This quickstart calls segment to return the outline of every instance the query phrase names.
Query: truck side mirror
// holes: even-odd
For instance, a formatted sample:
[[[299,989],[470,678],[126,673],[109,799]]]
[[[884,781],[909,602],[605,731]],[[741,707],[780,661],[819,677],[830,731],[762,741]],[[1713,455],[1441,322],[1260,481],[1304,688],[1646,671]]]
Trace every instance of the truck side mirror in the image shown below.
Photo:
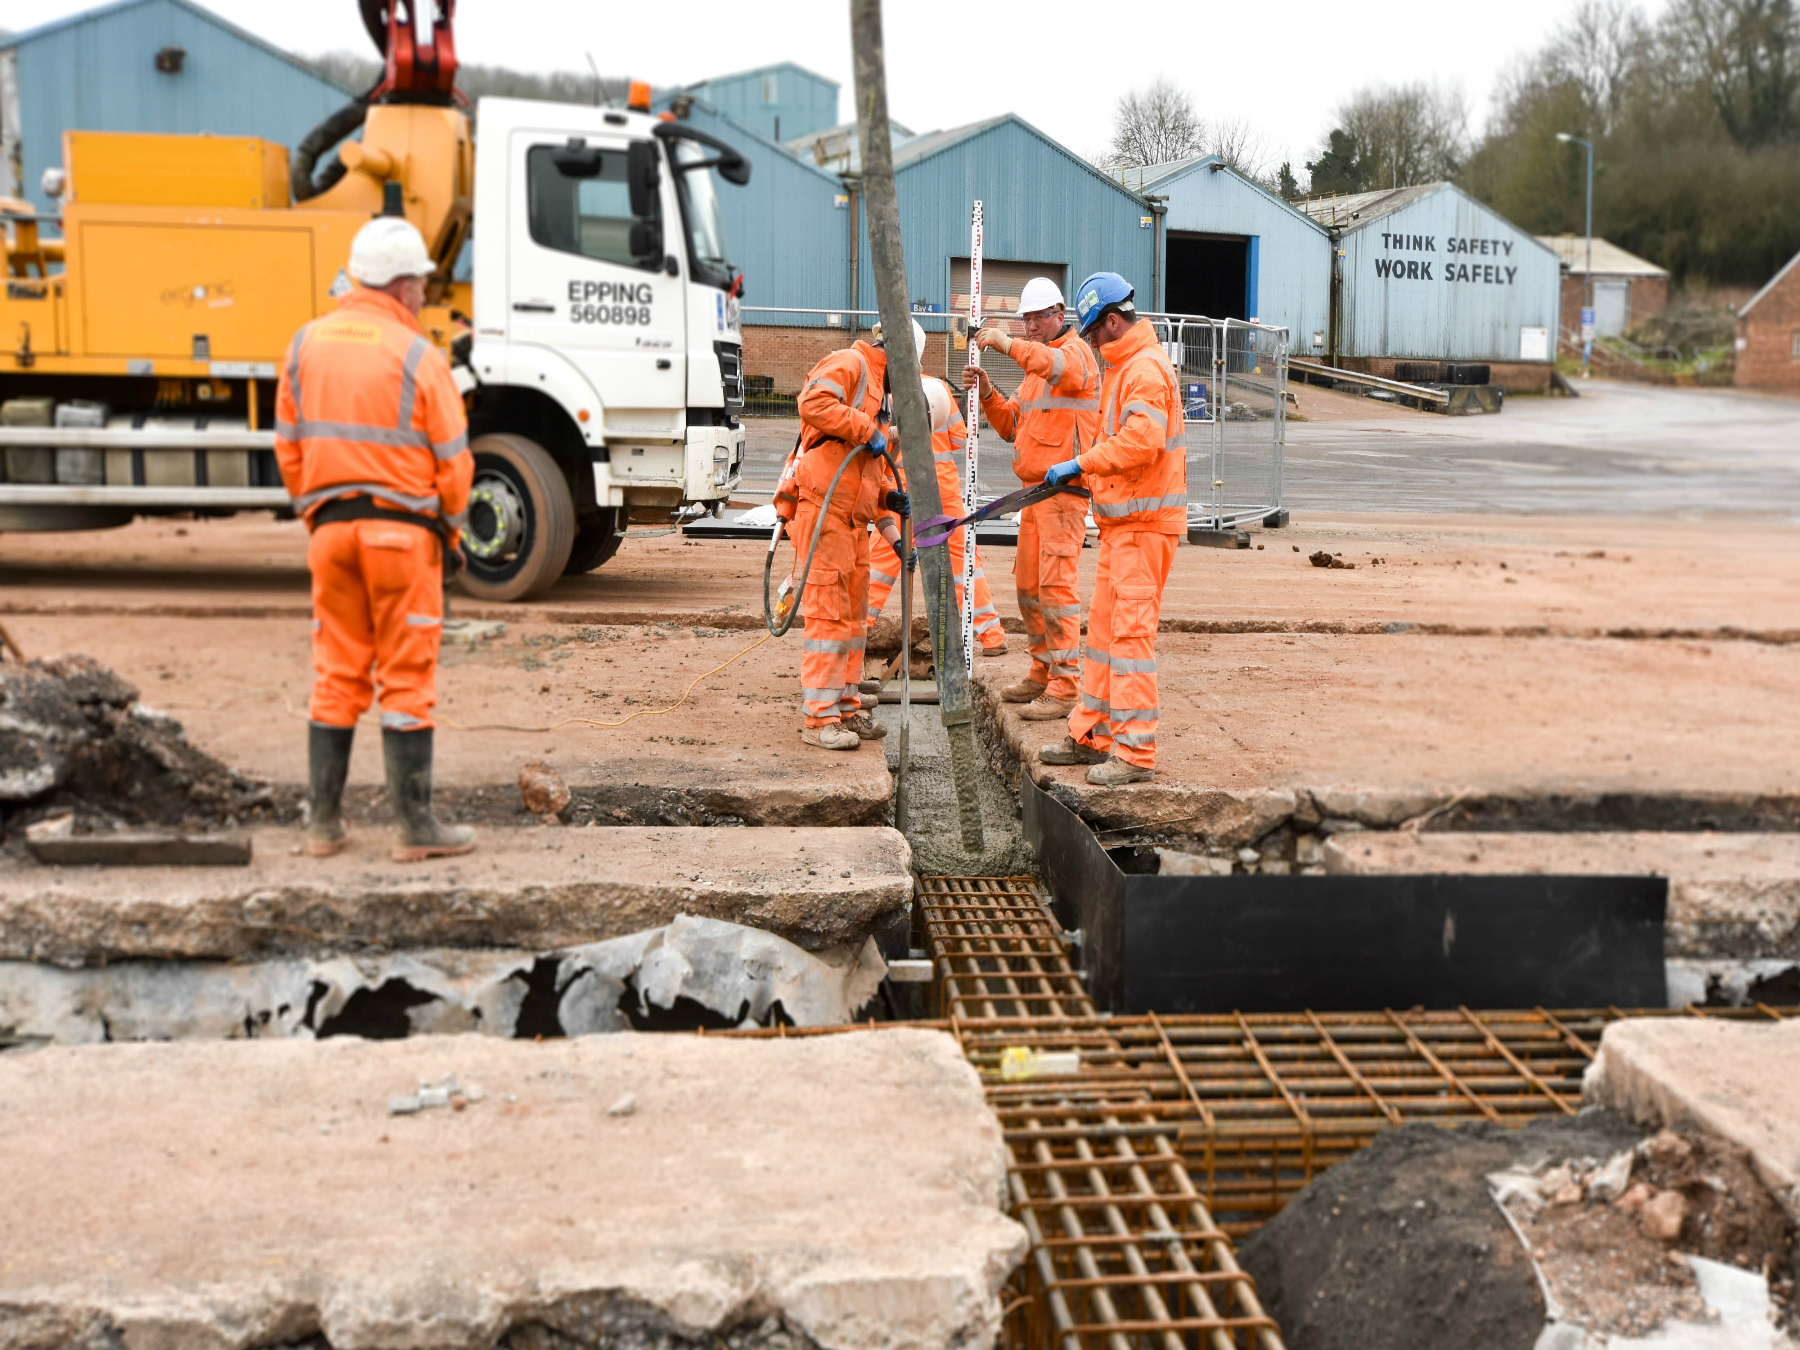
[[[565,177],[581,179],[598,177],[601,167],[601,153],[597,148],[589,147],[583,138],[572,138],[563,146],[553,151],[551,157],[554,164]]]
[[[662,229],[658,221],[637,220],[632,223],[629,233],[629,247],[634,258],[641,260],[659,257],[663,251]]]
[[[634,141],[629,145],[627,180],[632,214],[640,220],[657,216],[657,191],[660,181],[657,145],[652,141]],[[642,253],[634,246],[634,253]]]
[[[722,157],[717,166],[720,174],[726,181],[738,186],[744,186],[750,181],[751,167],[749,161],[735,152]]]

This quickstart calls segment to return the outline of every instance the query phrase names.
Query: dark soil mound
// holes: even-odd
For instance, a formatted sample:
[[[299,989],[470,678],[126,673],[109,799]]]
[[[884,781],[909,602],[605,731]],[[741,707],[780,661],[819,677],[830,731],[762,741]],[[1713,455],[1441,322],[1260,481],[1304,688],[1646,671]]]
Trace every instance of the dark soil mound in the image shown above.
[[[1518,1131],[1478,1123],[1453,1130],[1417,1124],[1379,1134],[1368,1148],[1335,1167],[1301,1193],[1241,1247],[1240,1262],[1254,1275],[1265,1306],[1278,1321],[1290,1350],[1470,1350],[1531,1350],[1545,1324],[1545,1305],[1530,1261],[1489,1193],[1487,1174],[1548,1155],[1606,1157],[1641,1140],[1644,1133],[1611,1113],[1588,1112],[1573,1120],[1540,1120]]]
[[[103,831],[135,826],[162,826],[194,831],[275,819],[276,807],[268,785],[244,776],[187,743],[180,723],[138,705],[136,689],[87,657],[74,656],[48,661],[0,665],[0,837],[21,836],[24,824],[72,808],[78,832]]]

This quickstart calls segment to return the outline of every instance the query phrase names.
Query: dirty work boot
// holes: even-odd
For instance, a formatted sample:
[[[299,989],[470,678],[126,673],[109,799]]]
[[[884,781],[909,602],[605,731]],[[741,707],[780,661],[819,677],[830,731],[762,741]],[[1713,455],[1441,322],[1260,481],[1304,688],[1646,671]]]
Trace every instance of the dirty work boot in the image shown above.
[[[444,825],[437,821],[432,810],[433,729],[429,728],[407,731],[385,728],[382,733],[388,797],[399,820],[396,847],[392,855],[394,862],[410,862],[471,852],[475,846],[474,831],[468,827]]]
[[[1052,697],[1046,693],[1035,698],[1020,709],[1018,715],[1022,721],[1065,720],[1074,707],[1072,700],[1064,700]]]
[[[334,727],[314,722],[309,724],[309,828],[308,853],[315,857],[333,856],[344,848],[347,832],[341,816],[342,796],[346,782],[355,729]]]
[[[1060,743],[1040,748],[1038,758],[1041,763],[1048,765],[1102,765],[1110,758],[1107,754],[1084,743],[1079,743],[1066,735]]]
[[[888,729],[875,721],[869,712],[864,711],[853,715],[845,724],[862,740],[872,740],[884,738]]]
[[[849,751],[857,749],[861,743],[858,735],[840,722],[832,722],[820,727],[804,727],[801,732],[801,738],[804,744],[822,749]]]
[[[1155,770],[1134,766],[1114,756],[1088,769],[1086,780],[1089,784],[1106,787],[1117,787],[1135,783],[1155,781]]]
[[[992,646],[981,645],[980,652],[981,657],[996,657],[1008,654],[1009,648],[1004,638],[999,644]]]
[[[1030,703],[1045,693],[1046,685],[1026,678],[1002,689],[1000,695],[1003,701],[1010,703]]]

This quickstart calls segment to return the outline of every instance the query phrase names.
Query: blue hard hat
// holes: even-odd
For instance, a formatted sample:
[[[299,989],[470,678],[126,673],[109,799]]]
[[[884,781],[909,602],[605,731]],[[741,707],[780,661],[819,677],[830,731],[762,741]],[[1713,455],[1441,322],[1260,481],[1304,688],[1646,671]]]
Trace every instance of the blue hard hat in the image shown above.
[[[1084,333],[1096,322],[1107,306],[1129,302],[1134,297],[1134,288],[1119,274],[1111,272],[1100,272],[1091,275],[1080,284],[1075,303],[1078,330]]]

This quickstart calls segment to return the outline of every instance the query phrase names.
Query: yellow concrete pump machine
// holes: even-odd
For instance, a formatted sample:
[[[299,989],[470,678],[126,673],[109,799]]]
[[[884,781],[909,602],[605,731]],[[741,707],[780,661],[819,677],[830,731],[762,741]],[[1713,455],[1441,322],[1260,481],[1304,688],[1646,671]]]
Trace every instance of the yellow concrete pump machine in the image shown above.
[[[24,201],[1,199],[6,291],[0,302],[0,530],[90,529],[125,523],[135,516],[287,507],[271,448],[276,371],[294,332],[352,285],[344,269],[354,233],[375,214],[403,214],[421,230],[438,264],[421,322],[449,357],[468,404],[477,466],[462,585],[481,598],[518,599],[611,558],[631,524],[662,526],[721,508],[739,479],[744,445],[738,274],[727,259],[712,170],[734,185],[748,181],[749,165],[734,149],[677,119],[651,116],[643,85],[627,110],[484,98],[478,145],[454,82],[453,1],[361,0],[365,21],[387,59],[381,83],[316,128],[294,151],[258,138],[66,132],[63,165],[45,174],[46,191],[60,199],[60,220],[43,219]],[[453,279],[464,251],[472,254],[472,282]],[[338,156],[315,178],[314,166],[335,144]]]

